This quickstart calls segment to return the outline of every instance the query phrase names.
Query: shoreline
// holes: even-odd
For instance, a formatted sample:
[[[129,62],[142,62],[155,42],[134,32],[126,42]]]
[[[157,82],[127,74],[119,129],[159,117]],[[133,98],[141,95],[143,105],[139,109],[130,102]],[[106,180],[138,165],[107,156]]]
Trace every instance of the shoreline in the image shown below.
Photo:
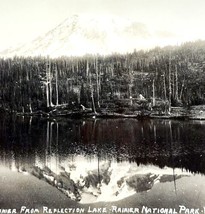
[[[119,113],[115,110],[111,109],[103,109],[105,108],[98,109],[94,112],[90,109],[83,110],[81,109],[68,109],[63,106],[55,106],[49,109],[43,109],[45,110],[40,109],[35,111],[29,112],[19,112],[15,111],[11,112],[2,108],[0,113],[4,114],[22,116],[30,116],[46,118],[52,119],[53,118],[66,118],[73,119],[96,118],[108,119],[127,118],[135,118],[140,120],[149,119],[160,119],[183,120],[205,120],[205,105],[197,105],[199,106],[181,107],[171,107],[170,113],[164,112],[160,110],[156,111],[157,110],[147,110],[143,109],[141,110],[133,111],[127,108],[124,113]]]
[[[205,120],[205,116],[195,115],[196,116],[190,115],[185,115],[165,114],[161,115],[155,114],[151,114],[153,113],[142,115],[144,114],[129,114],[111,113],[96,113],[84,114],[79,112],[75,112],[73,113],[65,114],[61,115],[63,114],[52,115],[44,113],[43,114],[35,113],[16,113],[17,116],[28,116],[41,117],[51,119],[59,118],[80,119],[98,118],[101,119],[119,119],[121,118],[130,119],[128,118],[133,119],[143,120],[150,119],[161,119],[180,120]]]

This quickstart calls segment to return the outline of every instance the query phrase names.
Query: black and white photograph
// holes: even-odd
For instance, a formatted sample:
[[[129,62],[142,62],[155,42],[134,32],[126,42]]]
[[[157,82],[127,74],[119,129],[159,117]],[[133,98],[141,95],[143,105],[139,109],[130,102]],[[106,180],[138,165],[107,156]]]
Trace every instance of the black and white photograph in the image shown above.
[[[200,0],[0,0],[0,178],[0,214],[65,214],[69,213],[98,214],[104,213],[111,214],[201,214],[205,213],[205,26],[205,0]]]

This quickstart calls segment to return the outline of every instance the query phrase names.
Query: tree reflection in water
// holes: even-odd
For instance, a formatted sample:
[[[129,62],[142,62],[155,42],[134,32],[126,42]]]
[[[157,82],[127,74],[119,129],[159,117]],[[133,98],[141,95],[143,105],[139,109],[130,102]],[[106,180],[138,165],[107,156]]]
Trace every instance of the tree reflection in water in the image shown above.
[[[45,180],[56,187],[74,200],[84,202],[84,195],[89,194],[93,195],[93,201],[100,200],[105,200],[103,193],[109,187],[116,200],[122,199],[123,195],[128,196],[137,192],[149,191],[157,183],[169,182],[173,181],[175,186],[175,192],[177,188],[176,180],[186,176],[191,176],[191,173],[197,173],[204,174],[205,170],[204,166],[205,162],[204,156],[205,150],[205,131],[204,133],[205,123],[196,121],[145,120],[141,121],[133,119],[106,119],[100,120],[96,119],[78,120],[60,119],[52,120],[48,120],[40,118],[24,117],[2,117],[0,124],[0,136],[1,164],[21,172],[26,171],[41,179]]]

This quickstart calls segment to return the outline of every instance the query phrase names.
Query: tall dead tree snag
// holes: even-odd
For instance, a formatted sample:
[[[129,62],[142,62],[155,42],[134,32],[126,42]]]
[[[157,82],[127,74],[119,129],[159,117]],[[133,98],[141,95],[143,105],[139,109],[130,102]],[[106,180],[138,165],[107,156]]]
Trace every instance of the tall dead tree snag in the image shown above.
[[[179,92],[178,87],[178,68],[176,64],[175,69],[175,85],[176,89],[175,92],[175,96],[177,103],[179,100],[179,94],[178,90]]]
[[[59,104],[59,97],[58,84],[58,72],[57,65],[55,65],[55,76],[56,90],[56,106],[60,105]]]
[[[46,68],[46,83],[45,81],[46,89],[46,93],[47,107],[50,107],[50,93],[49,86],[50,82],[49,73],[50,69],[50,65],[49,61],[47,61]]]
[[[49,107],[53,106],[52,99],[52,80],[51,67],[51,63],[49,58],[47,58],[46,67],[46,82],[44,82],[46,86],[46,93],[47,107]]]
[[[88,60],[87,59],[86,68],[86,74],[87,84],[89,85],[91,100],[92,105],[92,109],[95,114],[97,113],[96,110],[95,104],[94,93],[94,89],[92,81],[92,77],[90,69]]]
[[[166,75],[164,71],[163,76],[163,80],[164,94],[164,100],[166,101],[167,100],[167,96],[166,83]]]
[[[168,75],[169,79],[168,77],[169,83],[169,98],[168,96],[169,100],[168,99],[169,102],[169,110],[168,110],[170,114],[171,110],[171,103],[172,93],[171,78],[171,53],[169,56],[169,62],[168,71]]]
[[[155,96],[155,78],[153,78],[152,87],[153,96],[152,94],[153,97],[152,102],[152,106],[155,106],[156,105]]]
[[[125,67],[128,73],[127,72],[128,82],[128,97],[130,100],[130,104],[132,107],[133,103],[133,94],[132,90],[133,91],[134,82],[134,78],[133,63],[132,61],[128,56],[127,54],[125,60],[124,65],[121,66],[124,67]]]
[[[94,65],[95,66],[96,76],[96,84],[97,98],[97,105],[99,109],[100,107],[100,86],[101,82],[100,75],[100,70],[98,66],[98,58],[96,57]]]

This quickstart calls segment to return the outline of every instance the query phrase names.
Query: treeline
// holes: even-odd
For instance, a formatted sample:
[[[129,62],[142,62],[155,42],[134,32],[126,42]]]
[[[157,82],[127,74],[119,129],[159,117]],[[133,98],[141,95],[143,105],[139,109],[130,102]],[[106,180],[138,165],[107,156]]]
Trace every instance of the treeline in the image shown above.
[[[71,108],[82,104],[86,107],[95,109],[105,108],[112,105],[117,102],[121,102],[124,105],[130,106],[134,105],[134,99],[140,96],[150,101],[153,105],[157,105],[157,100],[168,101],[172,106],[183,105],[196,105],[205,103],[205,41],[197,41],[188,43],[175,47],[158,48],[148,51],[137,51],[127,54],[115,54],[108,56],[99,56],[101,55],[78,57],[63,57],[52,59],[45,57],[25,58],[21,57],[17,57],[6,59],[0,59],[0,103],[1,107],[10,111],[27,112],[41,109],[45,109],[55,105],[68,104]]]

